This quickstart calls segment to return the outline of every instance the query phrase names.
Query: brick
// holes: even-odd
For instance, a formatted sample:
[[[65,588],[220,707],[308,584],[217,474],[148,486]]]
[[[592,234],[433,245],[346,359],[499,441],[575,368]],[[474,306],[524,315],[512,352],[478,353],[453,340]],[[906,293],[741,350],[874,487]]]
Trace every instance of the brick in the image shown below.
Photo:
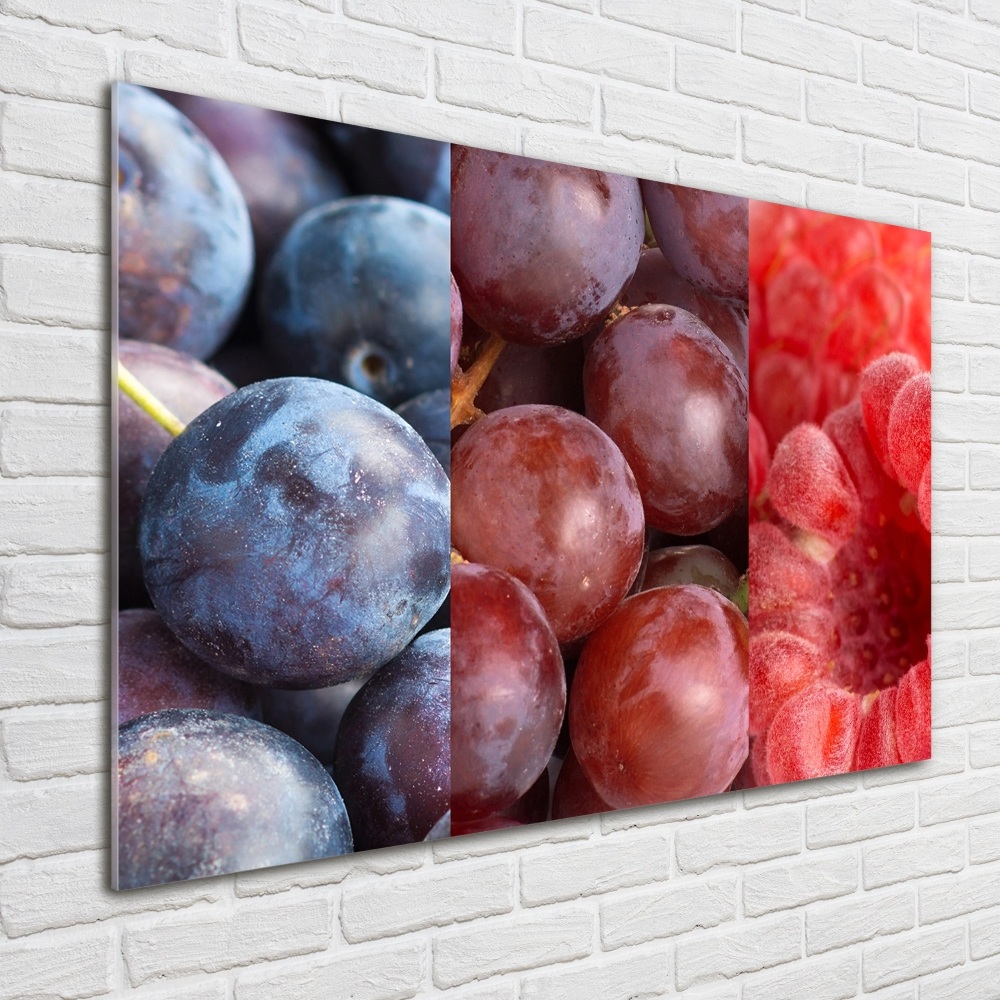
[[[5,361],[0,368],[0,400],[29,400],[41,402],[80,403],[104,402],[107,396],[109,354],[106,334],[66,330],[48,329],[41,331],[36,327],[0,323],[0,353]]]
[[[110,928],[96,932],[68,934],[64,932],[25,942],[0,942],[0,967],[4,971],[1,985],[3,1000],[72,1000],[106,994],[112,989],[115,955],[113,932]]]
[[[416,100],[358,91],[345,93],[341,101],[342,117],[344,121],[365,126],[406,133],[411,132],[443,141],[511,152],[515,151],[517,140],[517,125],[512,121],[461,108],[427,104]]]
[[[4,299],[0,301],[0,320],[90,329],[106,329],[110,322],[108,289],[110,285],[109,263],[107,257],[97,254],[35,249],[8,248],[0,251],[0,284],[4,289]]]
[[[718,156],[734,156],[737,145],[737,116],[727,109],[707,108],[703,103],[682,101],[676,98],[652,98],[638,102],[635,92],[606,86],[602,90],[602,129],[605,133],[624,136],[630,139],[648,139],[689,151]]]
[[[520,898],[524,907],[559,901],[665,880],[670,877],[671,861],[670,840],[665,836],[633,836],[605,838],[576,847],[551,849],[537,849],[522,856],[519,867]]]
[[[743,890],[743,911],[746,916],[755,917],[782,910],[800,907],[815,901],[834,898],[854,892],[858,886],[858,856],[855,850],[823,852],[815,857],[762,867],[749,871],[744,875]]]
[[[801,85],[797,73],[769,64],[728,55],[707,49],[690,49],[678,47],[676,54],[676,87],[679,92],[717,102],[751,107],[767,113],[798,119],[801,108]]]
[[[5,21],[0,36],[0,91],[60,101],[68,101],[106,107],[108,103],[108,83],[113,77],[113,54],[110,48],[98,41],[60,34],[56,45],[53,31],[22,30]]]
[[[969,673],[975,675],[984,675],[1000,673],[1000,634],[992,633],[979,633],[971,636],[969,642]],[[935,636],[934,657],[935,676],[938,676],[938,664],[940,659],[938,638]]]
[[[582,71],[594,76],[603,76],[665,89],[671,86],[671,61],[662,39],[647,31],[637,31],[590,17],[576,17],[544,8],[531,8],[524,11],[523,40],[524,54],[527,58]]]
[[[40,861],[14,863],[0,870],[0,920],[8,937],[15,938],[33,934],[49,929],[88,924],[127,914],[179,909],[200,902],[213,902],[223,897],[227,883],[219,879],[199,880],[125,892],[113,892],[108,887],[109,856],[106,851],[89,851]]]
[[[935,204],[923,204],[919,210],[919,228],[931,231],[933,246],[960,250],[1000,259],[1000,229],[997,225],[997,214],[971,209]]]
[[[774,10],[797,15],[801,13],[802,0],[749,0],[749,2]]]
[[[105,821],[101,804],[107,796],[106,782],[99,783],[92,775],[85,778],[60,779],[33,787],[12,785],[0,786],[0,808],[5,821],[0,827],[0,864],[22,858],[37,858],[55,854],[96,849],[106,836]]]
[[[912,49],[916,28],[916,17],[911,7],[901,3],[886,2],[886,0],[806,0],[806,18],[834,27],[846,29],[854,34]]]
[[[5,204],[0,220],[0,243],[25,243],[30,246],[47,247],[57,250],[107,251],[104,229],[111,210],[107,189],[94,184],[37,177],[25,177],[14,174],[0,174],[0,200]]]
[[[603,17],[629,23],[651,31],[663,32],[671,36],[735,51],[738,27],[738,15],[737,4],[723,0],[701,0],[695,2],[663,4],[660,0],[602,0],[601,13]]]
[[[966,581],[966,544],[964,540],[956,539],[932,538],[932,583],[941,583],[947,582],[960,583]]]
[[[125,79],[132,83],[260,106],[323,118],[329,117],[331,97],[322,83],[292,76],[270,68],[253,66],[227,59],[195,58],[179,53],[159,50],[127,49],[124,54]]]
[[[995,31],[953,18],[944,18],[930,14],[921,14],[919,18],[918,47],[920,52],[930,54],[948,62],[993,73],[1000,73],[1000,52]]]
[[[244,902],[221,916],[209,911],[176,918],[165,918],[140,926],[134,922],[126,928],[123,938],[123,954],[129,982],[135,987],[156,977],[174,977],[201,972],[209,973],[266,960],[274,960],[326,950],[332,941],[332,920],[329,901],[321,898],[295,900],[293,904],[279,904],[269,901],[267,906]]]
[[[974,918],[969,921],[969,955],[974,960],[980,960],[1000,954],[1000,922],[997,911],[993,911]]]
[[[903,935],[864,946],[862,953],[862,983],[865,991],[871,991],[922,977],[949,967],[961,964],[965,959],[965,928],[959,926],[943,928],[931,931],[923,930],[915,934]]]
[[[495,918],[469,928],[440,934],[434,939],[433,982],[441,989],[456,986],[493,975],[557,964],[586,956],[591,953],[594,930],[594,917],[590,911],[573,908],[561,908],[553,912],[547,912],[540,916],[519,914],[514,918]]]
[[[676,156],[675,167],[678,183],[710,190],[784,203],[796,204],[802,202],[802,183],[800,179],[781,172],[772,172],[744,163],[687,153]]]
[[[966,298],[966,255],[951,251],[939,250],[933,253],[932,266],[932,297],[962,300]],[[938,361],[932,362],[932,384],[935,389],[939,388],[938,382],[934,380],[937,374],[933,370]],[[934,345],[932,345],[932,355],[934,350]]]
[[[749,810],[776,804],[811,801],[827,796],[856,792],[859,786],[857,774],[849,774],[827,777],[745,790],[743,794],[745,808]]]
[[[181,987],[175,984],[165,989],[156,987],[133,990],[128,993],[129,1000],[228,1000],[229,996],[226,983],[217,977],[214,982],[209,982]]]
[[[956,442],[961,440],[974,441],[995,442],[1000,439],[999,428],[992,428],[986,422],[986,414],[991,405],[995,405],[990,399],[980,396],[959,397],[955,396],[941,396],[939,402],[935,399],[934,430],[939,440]],[[963,407],[968,425],[968,434],[964,439],[960,438],[958,425]],[[945,532],[955,534],[967,534],[968,530],[961,530],[949,513],[951,526]],[[974,506],[991,498],[973,497],[971,500]],[[946,503],[950,508],[953,502],[950,498]]]
[[[25,781],[98,772],[107,768],[110,755],[107,732],[108,706],[104,702],[44,710],[28,709],[9,715],[0,722],[0,741],[6,754],[8,774],[17,781]]]
[[[972,447],[969,452],[969,485],[972,490],[987,490],[1000,489],[1000,450],[993,448],[986,448]]]
[[[881,936],[895,934],[912,929],[915,925],[915,894],[913,888],[898,888],[883,892],[866,892],[838,902],[809,909],[806,913],[806,953],[812,955],[847,947]]]
[[[743,865],[793,855],[800,853],[802,838],[802,817],[795,811],[789,809],[764,813],[742,813],[714,819],[701,824],[678,827],[675,833],[675,847],[679,869],[686,873],[700,873],[719,865]]]
[[[0,630],[0,700],[0,708],[37,704],[71,703],[93,701],[106,697],[108,682],[106,675],[108,656],[107,629],[103,627],[83,627],[79,628],[30,630]]]
[[[969,201],[972,206],[994,212],[1000,212],[1000,170],[969,164]]]
[[[902,197],[892,197],[884,192],[865,188],[857,184],[832,184],[809,180],[806,187],[806,206],[812,209],[908,227],[914,226],[915,211],[913,202]]]
[[[1000,905],[1000,871],[985,872],[977,870],[970,873],[964,872],[954,876],[937,877],[922,883],[918,888],[918,911],[920,925],[927,925]]]
[[[975,19],[986,22],[995,26],[1000,26],[1000,3],[996,0],[970,0],[969,5],[969,12]]]
[[[1000,262],[976,257],[971,257],[968,264],[969,284],[969,301],[1000,305]]]
[[[601,941],[605,950],[641,944],[660,938],[671,938],[693,930],[710,928],[735,920],[737,912],[738,886],[736,875],[729,874],[672,882],[650,891],[617,894],[602,901],[600,911]]]
[[[995,119],[1000,121],[1000,82],[997,78],[969,73],[969,108],[975,114]]]
[[[58,558],[48,557],[18,558],[0,569],[0,623],[18,628],[103,624],[108,621],[106,558],[92,555],[81,555]]]
[[[912,146],[916,140],[916,118],[912,104],[896,97],[875,92],[862,87],[843,84],[835,81],[816,78],[806,81],[806,114],[809,121],[815,124],[832,127],[842,131],[862,134]]]
[[[75,476],[98,475],[107,472],[104,435],[108,417],[107,407],[83,406],[51,406],[43,404],[15,405],[6,406],[0,413],[0,470],[7,477],[38,476]],[[78,495],[85,496],[86,486],[82,484],[78,487]]]
[[[914,98],[920,101],[961,110],[966,106],[965,72],[955,67],[942,63],[936,63],[912,54],[900,52],[866,43],[862,47],[862,81],[866,86],[890,91]]]
[[[883,842],[868,844],[863,847],[862,861],[864,889],[871,889],[932,875],[958,871],[965,866],[965,831],[948,829],[941,832],[903,838],[890,838]]]
[[[831,131],[819,132],[813,127],[751,116],[743,116],[743,156],[745,161],[842,181],[853,181],[857,179],[861,152],[857,140]]]
[[[510,828],[481,835],[474,834],[432,842],[432,850],[435,862],[449,862],[488,855],[495,856],[507,852],[524,850],[534,846],[588,839],[593,830],[593,819],[589,817],[542,824],[533,824],[523,827]]]
[[[109,126],[107,114],[97,109],[31,101],[8,101],[3,103],[0,113],[0,164],[7,170],[107,185],[109,179]]]
[[[105,517],[107,491],[103,482],[40,483],[33,481],[18,482],[0,482],[0,521],[4,526],[3,536],[0,540],[0,555],[39,554],[58,554],[103,551],[107,545]]]
[[[935,603],[932,609],[932,625],[935,630],[939,628],[979,628],[1000,626],[1000,615],[990,604],[1000,596],[1000,588],[989,584],[941,587],[935,598]],[[957,512],[952,502],[955,495],[943,494],[940,499],[935,498],[935,530],[949,531],[957,521]],[[971,513],[981,526],[984,505],[978,501],[991,498],[975,498]],[[969,525],[965,531],[969,534],[982,533],[982,528]],[[948,725],[941,722],[935,708],[935,725]]]
[[[967,349],[945,345],[932,345],[932,388],[934,392],[950,392],[959,393],[964,392],[968,381],[966,375],[966,362],[972,357],[978,364],[980,353],[973,353]],[[943,270],[935,264],[935,271]]]
[[[670,989],[670,951],[665,949],[643,950],[639,953],[574,964],[554,972],[527,976],[521,979],[520,1000],[578,1000],[582,997],[599,997],[603,1000],[642,1000],[665,995]]]
[[[919,112],[919,145],[926,149],[947,154],[960,160],[974,160],[996,165],[1000,163],[1000,125],[994,125],[946,110],[934,108],[921,108]]]
[[[869,143],[865,145],[862,176],[864,184],[917,197],[928,198],[959,204],[965,204],[965,165],[959,161],[940,156],[932,156],[909,150]]]
[[[441,870],[422,871],[411,875],[394,874],[375,880],[345,886],[341,902],[341,924],[345,939],[352,943],[386,937],[415,930],[510,912],[515,905],[514,866],[511,859],[493,863],[479,863],[473,868],[466,866],[449,866]]]
[[[292,10],[268,8],[244,3],[238,9],[239,39],[244,56],[251,64],[287,70],[306,76],[354,81],[394,93],[426,96],[429,50],[424,46],[376,34],[367,29],[357,29],[325,17],[307,14]]]
[[[330,1000],[335,997],[349,997],[353,1000],[405,1000],[416,995],[423,979],[424,945],[420,943],[394,946],[383,943],[373,948],[340,948],[319,960],[285,962],[243,973],[236,978],[234,1000],[274,1000],[278,996],[293,997],[297,1000]]]
[[[617,810],[601,814],[597,817],[601,832],[605,834],[668,824],[687,823],[707,817],[736,812],[739,798],[733,795],[716,795],[664,803],[633,809]],[[559,827],[568,826],[577,821],[560,821]]]
[[[438,41],[446,41],[513,54],[516,46],[517,6],[514,0],[470,0],[459,6],[429,5],[419,0],[344,0],[343,9],[347,17],[385,26]]]
[[[39,18],[48,23],[82,28],[93,33],[120,31],[127,37],[142,40],[155,38],[170,45],[221,55],[227,52],[227,10],[222,0],[212,0],[183,6],[183,16],[178,16],[177,9],[156,0],[132,0],[126,5],[110,7],[104,0],[4,0],[3,12],[23,17]]]
[[[999,1000],[1000,990],[997,980],[995,964],[988,963],[984,965],[967,964],[939,975],[921,978],[919,989],[920,1000],[967,1000],[974,997],[978,1000]]]
[[[567,124],[590,124],[593,118],[594,100],[594,83],[583,78],[538,67],[526,62],[489,57],[460,50],[438,49],[436,57],[435,91],[442,102],[501,114],[521,116],[538,121]]]
[[[996,540],[984,540],[973,546],[969,554],[969,579],[974,582],[982,582],[1000,579],[1000,543]],[[962,582],[961,579],[952,582]],[[964,542],[959,543],[964,546]]]
[[[525,124],[521,129],[521,151],[525,156],[559,162],[567,162],[580,166],[651,179],[671,181],[672,154],[666,147],[650,141],[630,141],[582,130]]]
[[[777,997],[807,997],[811,1000],[847,1000],[856,996],[857,982],[860,969],[860,958],[856,955],[842,955],[834,958],[796,963],[787,969],[754,977],[744,983],[742,996],[743,1000],[773,1000]]]
[[[912,790],[885,793],[877,798],[878,807],[874,809],[871,795],[857,795],[838,800],[808,804],[806,811],[806,842],[809,848],[819,848],[863,841],[893,833],[901,833],[913,828],[916,814],[916,799]]]
[[[978,727],[969,734],[969,763],[972,768],[991,768],[1000,766],[1000,725]]]
[[[932,451],[932,479],[935,490],[964,490],[966,486],[966,454],[965,447],[942,444],[935,444]]]
[[[381,875],[421,868],[427,858],[422,844],[400,845],[391,852],[371,851],[345,855],[272,869],[264,869],[236,874],[235,893],[237,897],[272,895],[293,889],[308,888],[339,883],[353,875]]]
[[[742,22],[742,50],[743,54],[808,72],[852,81],[857,79],[857,55],[856,42],[845,34],[805,22],[750,8],[744,8]]]
[[[687,937],[676,943],[676,982],[680,990],[722,979],[729,979],[794,960],[801,957],[802,917],[797,915],[774,920],[747,920],[735,930],[710,932],[706,934]]]
[[[935,339],[938,343],[955,343],[976,347],[983,346],[987,347],[995,346],[995,339],[991,340],[987,332],[991,328],[995,329],[997,323],[1000,318],[1000,310],[987,306],[962,304],[937,300],[932,303],[932,324],[934,329]],[[939,428],[935,423],[935,437]]]
[[[946,681],[934,685],[933,698],[933,718],[935,727],[942,728],[973,725],[982,722],[993,722],[996,718],[994,707],[1000,694],[1000,676],[986,676],[952,682]],[[1000,591],[994,588],[964,586],[955,590],[973,591],[978,597],[979,592],[990,592],[994,600]]]
[[[931,787],[924,786],[919,789],[919,820],[922,827],[930,826],[939,823],[986,814],[1000,812],[1000,784],[994,774],[958,779],[952,778],[943,784]]]

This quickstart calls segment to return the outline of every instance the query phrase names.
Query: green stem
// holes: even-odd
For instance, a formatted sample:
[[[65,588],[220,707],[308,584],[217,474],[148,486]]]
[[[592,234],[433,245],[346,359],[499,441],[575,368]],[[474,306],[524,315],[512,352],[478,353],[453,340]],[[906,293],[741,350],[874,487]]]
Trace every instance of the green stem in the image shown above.
[[[179,435],[185,430],[185,425],[172,413],[144,386],[133,376],[119,360],[117,371],[117,379],[118,387],[158,424],[174,437]]]
[[[730,600],[738,607],[745,617],[748,617],[749,611],[749,573],[745,573],[741,578],[735,592],[731,595]]]

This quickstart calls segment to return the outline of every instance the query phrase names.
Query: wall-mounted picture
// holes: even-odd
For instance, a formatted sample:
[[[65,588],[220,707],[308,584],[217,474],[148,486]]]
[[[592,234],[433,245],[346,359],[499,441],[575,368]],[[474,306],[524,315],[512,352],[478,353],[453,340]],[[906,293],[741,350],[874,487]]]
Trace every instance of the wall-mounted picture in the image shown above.
[[[920,760],[930,756],[930,248],[928,234],[589,169],[125,84],[116,87],[115,312],[115,887],[122,889],[254,869]]]

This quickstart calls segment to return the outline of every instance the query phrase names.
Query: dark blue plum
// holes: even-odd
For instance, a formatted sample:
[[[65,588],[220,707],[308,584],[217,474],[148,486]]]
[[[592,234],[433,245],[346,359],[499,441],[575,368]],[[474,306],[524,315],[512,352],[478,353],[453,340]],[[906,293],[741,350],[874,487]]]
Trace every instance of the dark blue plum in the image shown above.
[[[334,774],[348,810],[357,849],[361,850],[424,840],[449,806],[451,783],[450,725],[451,711],[450,658],[450,630],[425,633],[369,679],[348,706],[340,725],[335,751]]]
[[[450,407],[451,395],[449,389],[438,389],[419,395],[397,407],[395,412],[402,417],[417,431],[446,471],[450,472],[451,433],[450,422]]]
[[[450,212],[450,144],[434,140],[342,123],[329,123],[328,128],[338,159],[356,191],[366,194],[392,195],[423,202],[445,213]]]
[[[155,607],[183,644],[217,668],[255,684],[292,688],[322,687],[345,682],[375,669],[401,651],[440,606],[449,588],[449,481],[416,430],[377,402],[344,386],[315,379],[289,378],[260,382],[239,390],[202,413],[167,449],[150,478],[141,514],[140,545],[145,581]]]
[[[392,407],[426,391],[450,386],[450,324],[449,219],[443,213],[423,205],[396,198],[358,197],[334,202],[305,214],[289,231],[267,269],[261,291],[260,312],[264,346],[286,374],[318,377],[341,382]]]
[[[118,293],[118,326],[120,336],[167,345],[202,359],[211,355],[224,341],[243,306],[253,272],[254,252],[250,220],[245,200],[221,156],[183,114],[148,89],[118,83],[118,173],[117,177]]]
[[[120,729],[118,749],[118,823],[116,888],[125,889],[304,861],[352,852],[353,846],[348,817],[338,787],[316,759],[291,738],[266,725],[240,716],[194,709],[164,711],[142,716]]]

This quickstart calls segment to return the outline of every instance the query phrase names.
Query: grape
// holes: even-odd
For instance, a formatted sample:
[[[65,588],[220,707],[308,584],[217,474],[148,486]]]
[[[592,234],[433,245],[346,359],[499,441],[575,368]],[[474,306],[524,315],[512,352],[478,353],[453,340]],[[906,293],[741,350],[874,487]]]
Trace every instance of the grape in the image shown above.
[[[420,636],[398,656],[374,673],[348,707],[340,726],[334,760],[334,775],[350,816],[356,850],[414,842],[425,838],[449,804],[451,788],[450,725],[451,717],[450,634],[445,629]]]
[[[620,603],[637,575],[643,551],[642,503],[631,472],[616,445],[598,428],[578,414],[553,406],[529,405],[506,408],[482,418],[465,433],[452,452],[453,485],[452,543],[466,558],[502,569],[525,583],[540,602],[559,640],[564,643],[587,634]]]
[[[461,291],[464,311],[481,327],[508,340],[529,345],[558,344],[581,336],[606,316],[635,270],[645,229],[638,182],[633,178],[456,145],[452,159],[452,269]]]
[[[689,282],[716,295],[747,300],[748,291],[749,207],[748,199],[643,179],[641,183],[643,200],[657,243],[676,271]]]
[[[584,773],[574,752],[570,749],[562,765],[554,787],[552,801],[552,820],[612,811],[610,807],[595,791]]]
[[[318,687],[343,682],[369,672],[399,653],[440,606],[448,589],[449,490],[447,477],[413,428],[380,404],[345,387],[314,379],[277,379],[240,389],[204,412],[167,449],[151,476],[142,512],[140,546],[146,583],[156,608],[185,645],[219,669],[251,682],[283,687]]]
[[[739,584],[740,574],[731,561],[718,550],[706,545],[690,545],[662,548],[650,552],[645,575],[641,590],[650,590],[660,586],[695,584],[715,590],[727,597],[731,596]]]
[[[569,706],[571,742],[583,770],[597,794],[616,809],[722,792],[731,784],[748,753],[748,624],[736,607],[711,589],[688,585],[652,589],[629,598],[587,641],[578,663]]]
[[[587,416],[608,433],[625,455],[638,483],[648,523],[662,531],[683,536],[697,535],[719,524],[735,511],[747,489],[748,435],[747,384],[729,353],[696,317],[676,307],[640,306],[611,324],[592,345],[585,364],[584,383]]]
[[[451,737],[452,771],[451,808],[455,825],[492,815],[512,805],[532,787],[549,760],[558,735],[566,704],[565,675],[557,641],[539,604],[526,587],[510,575],[490,567],[463,562],[452,567],[452,619],[453,623]]]
[[[120,730],[118,756],[118,852],[117,887],[122,889],[291,863],[352,852],[352,839],[346,811],[337,787],[318,762],[294,740],[261,723],[238,716],[193,709],[158,712],[138,718]]]

